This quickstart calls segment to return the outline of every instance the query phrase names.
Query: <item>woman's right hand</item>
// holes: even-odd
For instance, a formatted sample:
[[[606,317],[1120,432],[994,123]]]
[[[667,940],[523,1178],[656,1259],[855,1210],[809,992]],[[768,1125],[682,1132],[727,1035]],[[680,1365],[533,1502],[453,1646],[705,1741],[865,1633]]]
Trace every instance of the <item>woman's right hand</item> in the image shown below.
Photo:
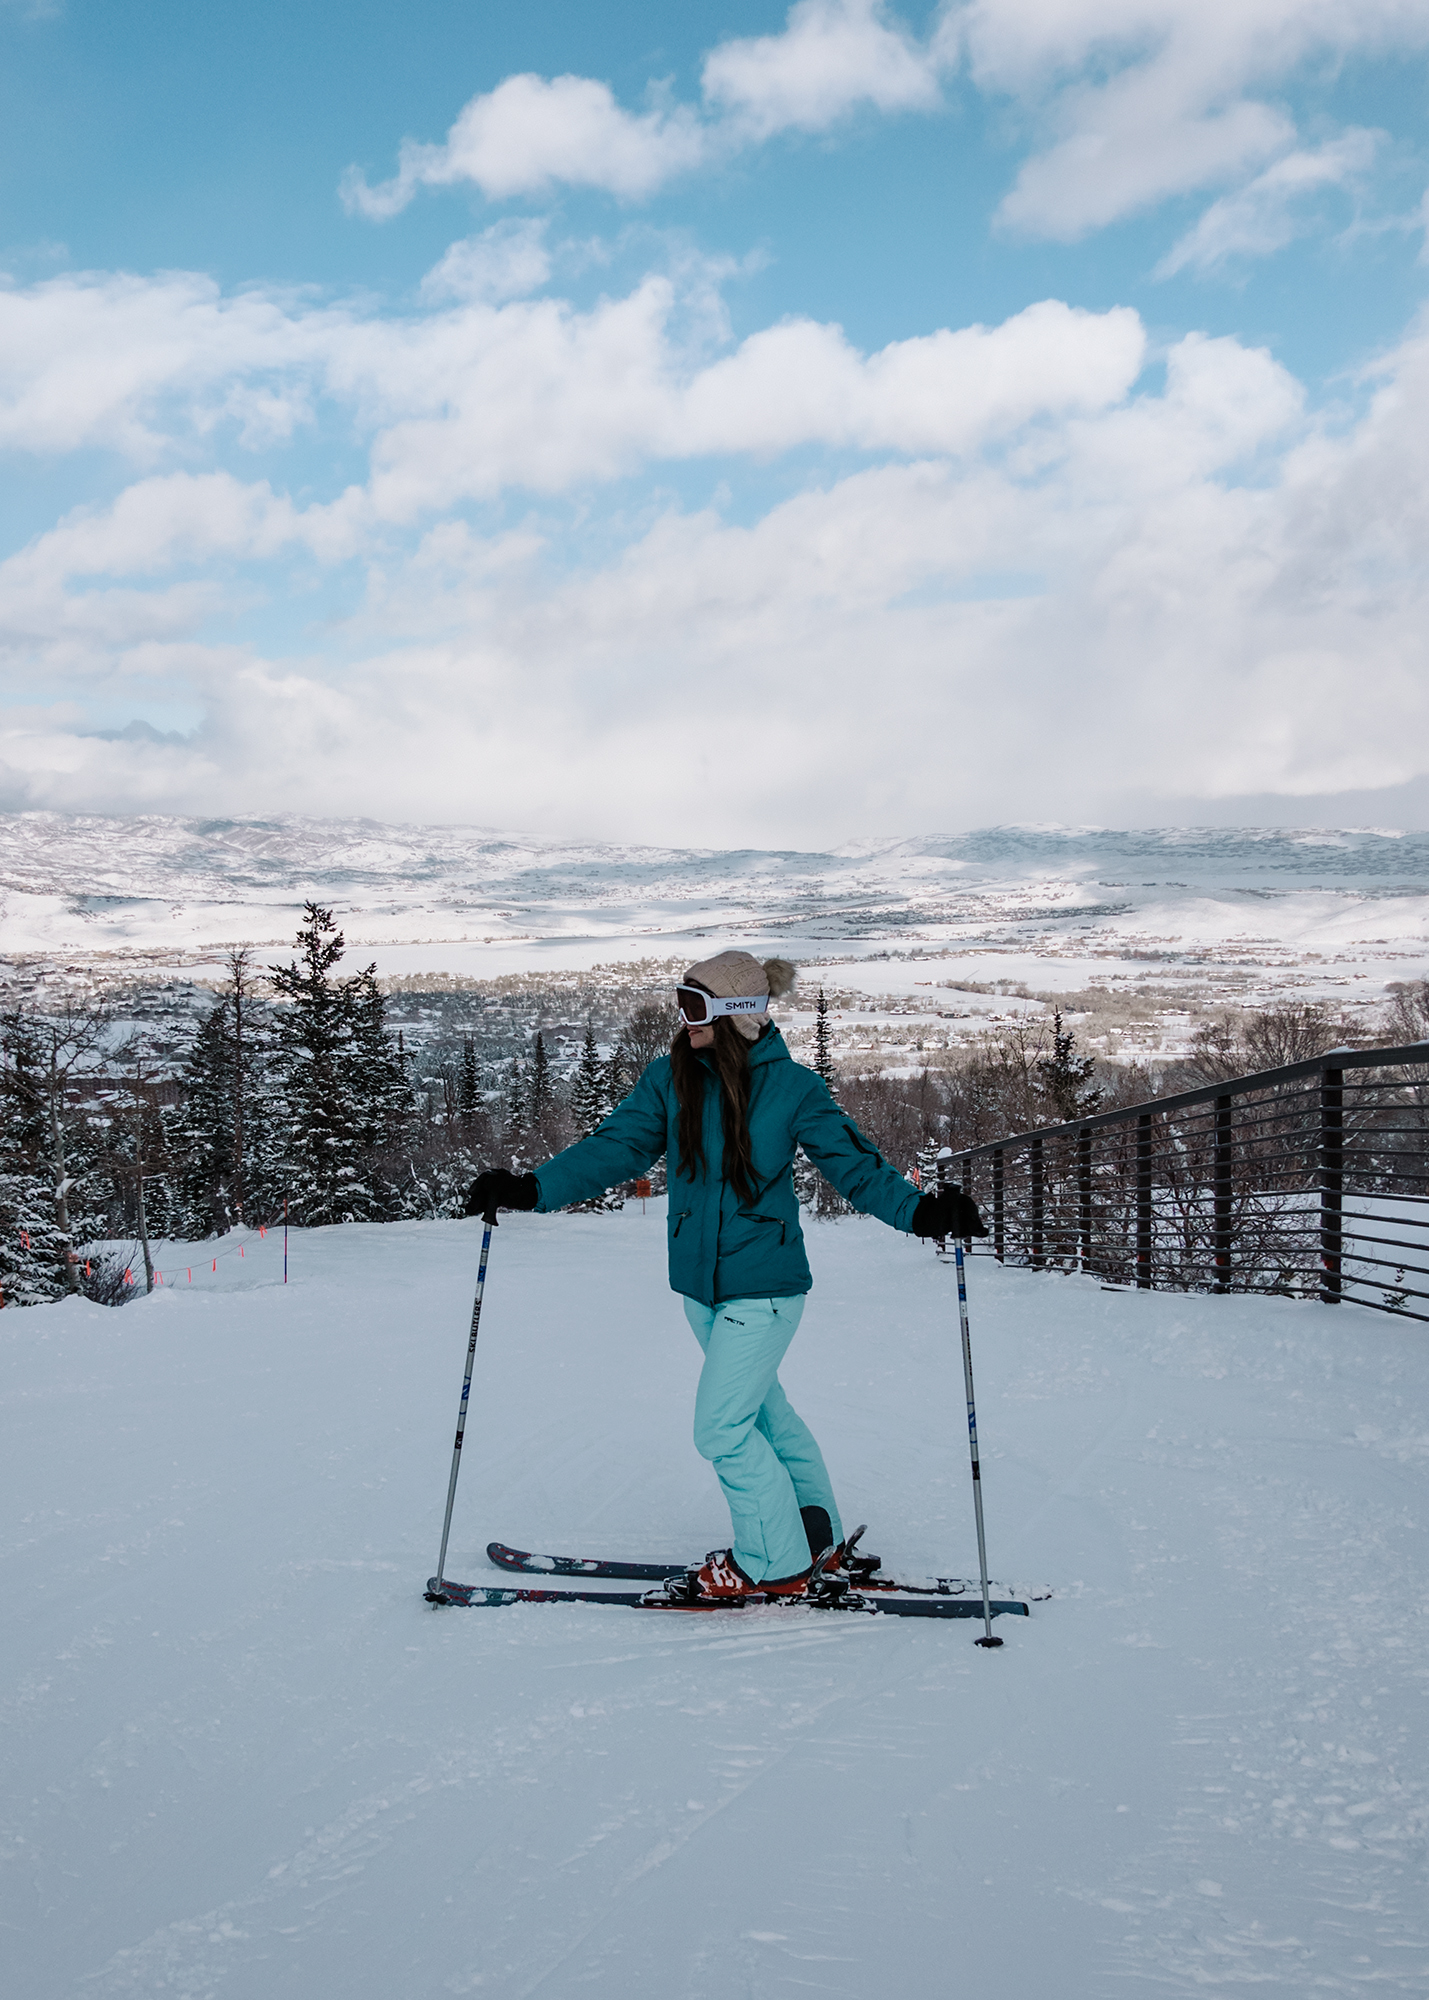
[[[467,1217],[479,1215],[492,1220],[498,1208],[520,1211],[534,1211],[540,1197],[539,1183],[533,1173],[518,1175],[499,1168],[484,1171],[471,1183],[463,1213]]]

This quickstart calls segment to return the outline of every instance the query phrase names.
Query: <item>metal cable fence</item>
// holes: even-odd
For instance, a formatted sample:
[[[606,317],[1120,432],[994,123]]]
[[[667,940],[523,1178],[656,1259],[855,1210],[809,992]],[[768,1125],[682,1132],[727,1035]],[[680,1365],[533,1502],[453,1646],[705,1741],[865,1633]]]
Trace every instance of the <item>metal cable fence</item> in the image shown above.
[[[1429,1322],[1429,1042],[1399,1048],[1329,1052],[1322,1057],[979,1146],[944,1161],[981,1206],[991,1233],[976,1250],[1037,1269],[1086,1272],[1109,1284],[1166,1289],[1254,1292],[1353,1303]]]

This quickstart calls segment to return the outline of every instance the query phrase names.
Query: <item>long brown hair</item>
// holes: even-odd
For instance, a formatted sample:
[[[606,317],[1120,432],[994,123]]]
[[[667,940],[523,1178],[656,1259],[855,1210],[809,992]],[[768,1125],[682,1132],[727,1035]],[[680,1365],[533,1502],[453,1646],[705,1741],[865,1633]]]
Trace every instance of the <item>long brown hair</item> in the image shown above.
[[[726,1016],[714,1022],[714,1041],[710,1053],[721,1098],[723,1137],[723,1176],[743,1204],[753,1201],[756,1192],[748,1118],[750,1079],[748,1053],[751,1046]],[[691,1047],[684,1026],[679,1027],[671,1047],[672,1077],[679,1106],[678,1135],[678,1173],[692,1181],[707,1171],[702,1134],[704,1095],[710,1071]]]

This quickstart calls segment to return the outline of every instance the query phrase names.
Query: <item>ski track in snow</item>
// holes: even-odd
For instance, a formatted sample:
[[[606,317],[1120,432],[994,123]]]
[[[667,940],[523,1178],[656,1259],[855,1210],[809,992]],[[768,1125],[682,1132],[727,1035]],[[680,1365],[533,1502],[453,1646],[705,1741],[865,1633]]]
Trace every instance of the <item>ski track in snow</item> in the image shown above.
[[[1266,1989],[1297,1993],[1429,1992],[1425,1459],[1429,1454],[1429,1348],[1422,1330],[1319,1304],[1103,1292],[1095,1283],[974,1264],[970,1287],[992,1569],[1011,1584],[1055,1588],[991,1655],[972,1646],[973,1628],[759,1610],[689,1620],[587,1606],[433,1611],[420,1597],[435,1556],[479,1237],[474,1225],[427,1223],[295,1233],[288,1289],[263,1264],[110,1312],[81,1302],[3,1317],[5,1721],[0,1816],[6,1992],[22,2000],[174,1994],[188,2000],[440,2000],[456,1994],[780,2000],[978,1992],[1003,2000]],[[505,1220],[494,1243],[449,1574],[482,1577],[490,1537],[579,1554],[698,1555],[728,1535],[716,1485],[688,1441],[698,1351],[665,1284],[661,1203],[643,1215]],[[925,1247],[858,1219],[810,1229],[816,1291],[783,1375],[823,1442],[846,1512],[900,1568],[967,1570],[976,1563],[952,1274]]]

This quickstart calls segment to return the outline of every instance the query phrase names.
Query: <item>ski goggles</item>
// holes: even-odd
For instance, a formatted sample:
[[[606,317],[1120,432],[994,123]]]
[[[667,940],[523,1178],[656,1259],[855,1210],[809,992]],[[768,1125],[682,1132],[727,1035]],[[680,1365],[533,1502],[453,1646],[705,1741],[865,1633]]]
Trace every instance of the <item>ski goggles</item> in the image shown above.
[[[765,1015],[768,1008],[768,995],[721,997],[712,996],[700,988],[677,984],[676,992],[680,1015],[686,1026],[701,1026],[723,1016],[738,1015]]]

